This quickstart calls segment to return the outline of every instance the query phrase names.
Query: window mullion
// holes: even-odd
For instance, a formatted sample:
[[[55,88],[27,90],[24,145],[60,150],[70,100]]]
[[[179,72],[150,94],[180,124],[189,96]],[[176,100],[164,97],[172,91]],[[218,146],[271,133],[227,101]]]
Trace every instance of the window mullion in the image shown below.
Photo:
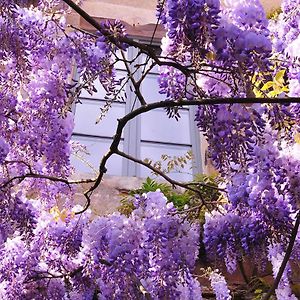
[[[124,152],[135,158],[140,156],[140,117],[137,117],[132,120],[130,120],[124,129]],[[135,109],[139,106],[139,102],[136,98],[133,87],[131,82],[129,82],[126,88],[127,99],[126,100],[125,112],[126,114],[130,113],[133,109]],[[125,159],[123,161],[123,176],[139,176],[140,172],[139,169],[139,165],[129,160]],[[128,60],[132,60],[137,54],[137,49],[133,48],[128,48]],[[134,64],[140,63],[139,61],[135,61],[129,66],[131,74],[134,70]],[[139,78],[140,74],[140,69],[134,74],[134,78]]]
[[[196,107],[194,106],[190,106],[189,108],[190,134],[192,147],[193,159],[193,175],[203,173],[202,160],[201,154],[200,133],[195,121],[193,120],[195,119]]]

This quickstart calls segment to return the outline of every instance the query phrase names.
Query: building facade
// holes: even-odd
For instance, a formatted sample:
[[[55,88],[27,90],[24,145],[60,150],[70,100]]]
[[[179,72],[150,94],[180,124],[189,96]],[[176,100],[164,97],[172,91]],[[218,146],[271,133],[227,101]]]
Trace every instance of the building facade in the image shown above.
[[[192,180],[193,175],[204,172],[208,174],[211,170],[207,157],[205,140],[200,134],[194,122],[195,108],[181,109],[181,117],[178,121],[168,118],[164,110],[160,109],[146,113],[132,120],[125,128],[119,149],[132,156],[141,159],[149,159],[154,162],[160,160],[162,155],[169,155],[171,158],[184,155],[191,150],[194,156],[193,161],[189,161],[179,172],[173,172],[169,175],[173,178],[180,181]],[[89,174],[96,173],[102,157],[108,150],[113,138],[117,124],[117,120],[138,106],[134,92],[129,82],[122,91],[126,94],[126,101],[115,101],[106,116],[96,125],[96,121],[105,103],[105,92],[99,82],[95,82],[96,91],[92,95],[84,91],[80,94],[80,100],[83,104],[78,104],[75,109],[75,128],[73,136],[73,140],[81,143],[86,146],[90,154],[83,158],[73,157],[72,162],[79,174]],[[145,43],[150,43],[159,50],[160,39],[164,36],[164,30],[160,25],[152,36],[156,25],[156,0],[100,0],[96,1],[84,0],[82,8],[98,21],[106,19],[120,19],[125,26],[130,37]],[[107,206],[106,202],[112,203],[112,197],[117,204],[119,190],[135,188],[143,181],[136,179],[151,176],[151,172],[146,168],[118,156],[114,156],[107,162],[107,176],[102,185],[103,193],[99,196],[106,199],[101,203]],[[142,92],[148,102],[164,100],[164,95],[158,93],[158,70],[154,69],[147,76],[141,88]],[[94,28],[75,13],[70,16],[70,21],[75,26],[88,31],[94,31]],[[269,1],[265,0],[262,2],[268,12],[279,7],[280,0]],[[122,77],[126,76],[126,67],[121,63],[117,63],[117,76]],[[136,54],[136,49],[128,49],[126,59],[131,60]],[[143,63],[144,57],[140,55],[138,63]],[[224,0],[228,6],[231,1]],[[141,75],[139,70],[135,76]],[[106,206],[105,211],[111,211]]]
[[[189,156],[186,153],[192,153],[193,159],[188,161],[183,168],[176,167],[169,175],[174,179],[182,181],[192,180],[193,175],[203,172],[204,163],[201,147],[201,138],[194,121],[195,107],[180,109],[180,120],[169,119],[164,109],[158,109],[144,114],[134,119],[125,127],[120,147],[125,153],[142,160],[150,160],[154,163],[161,160],[162,155],[168,155],[170,160],[179,157]],[[124,101],[115,101],[106,116],[96,125],[96,120],[105,104],[105,92],[99,82],[95,82],[96,92],[91,95],[87,92],[83,91],[80,96],[80,104],[76,105],[75,112],[75,127],[73,139],[86,146],[90,154],[82,158],[75,157],[72,161],[78,172],[83,173],[91,173],[97,170],[101,158],[108,150],[117,126],[117,120],[138,106],[138,102],[132,88],[129,83],[124,86],[123,92],[126,96]],[[141,42],[151,44],[159,53],[160,47],[160,39],[165,35],[161,25],[157,28],[153,37],[156,20],[155,11],[156,1],[84,1],[83,8],[99,22],[104,19],[121,19],[125,25],[129,36]],[[116,176],[139,177],[144,178],[151,175],[150,170],[140,165],[127,160],[118,156],[113,156],[107,163],[107,174]],[[141,87],[141,91],[148,103],[165,100],[165,95],[159,94],[158,79],[158,69],[154,68],[146,77]],[[71,21],[82,29],[90,31],[94,30],[87,22],[74,14]],[[126,77],[126,66],[119,62],[116,66],[117,75],[119,78]],[[127,59],[131,60],[137,55],[137,50],[132,48],[127,51]],[[143,64],[146,58],[141,54],[135,64]],[[134,73],[138,79],[142,74],[143,68]]]

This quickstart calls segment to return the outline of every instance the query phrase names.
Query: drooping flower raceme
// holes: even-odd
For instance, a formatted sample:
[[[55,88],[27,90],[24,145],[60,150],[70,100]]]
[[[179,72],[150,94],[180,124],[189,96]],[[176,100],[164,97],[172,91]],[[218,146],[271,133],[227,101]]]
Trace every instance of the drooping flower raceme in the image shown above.
[[[198,1],[190,0],[184,1],[172,0],[164,1],[164,5],[158,5],[158,14],[161,18],[161,20],[167,31],[167,35],[163,44],[162,50],[162,55],[182,64],[186,66],[193,66],[197,68],[197,63],[203,59],[210,52],[210,45],[215,36],[214,31],[219,22],[220,5],[219,0],[208,1],[202,0]],[[191,99],[197,96],[204,95],[202,91],[196,86],[194,82],[189,81],[187,77],[183,72],[172,67],[162,67],[159,80],[160,86],[160,92],[166,94],[168,99],[180,100],[184,98]]]
[[[210,156],[215,166],[222,174],[222,175],[229,171],[235,165],[240,165],[247,162],[249,153],[251,153],[254,145],[261,134],[265,126],[265,121],[263,118],[261,112],[265,109],[255,105],[251,106],[246,106],[238,104],[234,104],[232,105],[199,106],[196,116],[196,121],[199,129],[203,131],[209,142],[209,148]]]
[[[197,226],[184,221],[177,215],[173,205],[169,203],[161,192],[152,192],[142,196],[138,200],[139,204],[129,217],[117,214],[105,217],[98,217],[90,222],[89,215],[76,216],[74,212],[81,209],[76,207],[70,212],[54,207],[48,212],[41,212],[38,203],[33,202],[31,207],[35,216],[36,224],[26,242],[22,240],[22,235],[17,235],[7,238],[1,248],[0,271],[0,293],[6,299],[92,299],[96,293],[102,299],[134,299],[143,297],[143,292],[150,294],[152,299],[160,299],[164,296],[173,297],[177,299],[202,299],[200,285],[191,273],[194,267],[198,252],[199,231]]]
[[[295,300],[297,299],[295,295],[292,292],[289,282],[288,274],[290,271],[290,266],[288,265],[285,269],[283,275],[275,292],[276,292],[276,296],[278,300],[283,300],[288,299]],[[268,257],[272,264],[274,277],[276,277],[280,267],[283,260],[284,254],[281,248],[282,248],[280,244],[269,245],[269,250]]]
[[[190,272],[195,265],[198,249],[198,231],[197,227],[181,220],[178,216],[174,215],[175,210],[172,204],[167,204],[166,199],[161,192],[151,192],[139,198],[138,205],[129,218],[116,214],[108,218],[99,218],[92,222],[84,234],[83,241],[85,258],[83,262],[86,266],[83,271],[90,279],[97,278],[99,289],[107,299],[114,297],[138,297],[139,293],[132,281],[141,286],[155,299],[160,299],[168,295],[180,298],[181,293],[190,294],[189,299],[201,299],[201,294],[196,296],[196,292],[201,293],[201,288],[193,292],[193,287],[198,285]],[[98,265],[102,258],[111,263],[110,267]]]
[[[299,60],[300,26],[300,0],[283,0],[282,3],[282,12],[277,19],[273,20],[270,25],[270,30],[272,34],[273,38],[273,46],[275,54],[275,58],[282,62],[282,66],[287,69],[287,75],[289,82],[289,90],[288,95],[291,97],[299,97],[300,93],[300,64]]]
[[[226,8],[220,6],[219,1],[162,1],[158,6],[158,14],[167,31],[162,54],[170,61],[180,62],[191,69],[188,79],[185,73],[172,67],[162,67],[159,80],[162,93],[166,94],[168,99],[179,100],[183,98],[191,99],[196,98],[223,96],[249,96],[251,88],[251,77],[255,72],[268,71],[271,64],[269,60],[272,48],[268,27],[268,21],[263,8],[259,1],[254,1],[250,4],[246,1],[228,1]],[[223,86],[228,93],[215,93],[218,85]]]
[[[288,241],[287,233],[291,233],[295,218],[295,213],[299,204],[299,160],[291,156],[291,152],[288,152],[288,147],[281,151],[282,144],[275,142],[271,133],[265,133],[261,144],[253,147],[253,152],[246,164],[233,169],[227,177],[228,205],[220,212],[207,213],[204,229],[204,239],[209,255],[220,261],[224,261],[229,271],[234,271],[236,267],[236,262],[246,255],[251,258],[259,266],[266,265],[267,250],[270,244],[279,243],[286,246]]]
[[[216,300],[228,300],[232,299],[230,292],[228,289],[227,284],[225,278],[217,271],[219,270],[214,270],[214,271],[210,273],[209,277],[211,282],[211,285],[216,295]]]
[[[61,198],[65,200],[64,205],[72,207],[73,188],[61,182],[37,178],[41,175],[61,178],[65,180],[71,175],[70,156],[71,149],[70,140],[74,125],[73,115],[70,110],[75,97],[82,88],[89,88],[91,84],[85,81],[92,81],[99,77],[101,82],[108,93],[113,94],[116,83],[113,67],[112,54],[118,48],[110,43],[100,32],[96,37],[80,32],[68,32],[66,21],[65,4],[57,0],[52,1],[40,0],[37,6],[29,6],[26,1],[2,1],[0,9],[0,64],[1,68],[0,77],[0,160],[1,216],[0,225],[3,237],[9,236],[19,222],[16,217],[16,211],[22,211],[25,217],[26,199],[39,199],[46,210],[58,204]],[[124,28],[119,22],[102,24],[103,30],[109,32],[113,31],[116,36],[124,34]],[[80,77],[84,79],[82,83],[74,82],[72,76],[75,63]],[[52,14],[55,7],[57,14]],[[18,185],[18,189],[14,189],[14,185]],[[29,209],[28,216],[32,213]]]

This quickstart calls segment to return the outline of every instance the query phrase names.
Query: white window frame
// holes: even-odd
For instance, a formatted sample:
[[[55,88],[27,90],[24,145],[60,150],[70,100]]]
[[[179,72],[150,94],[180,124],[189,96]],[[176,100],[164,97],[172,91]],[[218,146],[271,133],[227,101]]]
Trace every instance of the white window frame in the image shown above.
[[[157,143],[163,145],[173,144],[172,143],[152,141],[145,141],[141,139],[141,114],[126,124],[124,130],[122,140],[124,152],[133,157],[141,159],[141,147],[142,143]],[[189,114],[190,144],[175,144],[190,147],[193,153],[192,172],[193,176],[203,172],[202,164],[203,164],[201,151],[200,136],[199,131],[194,120],[195,118],[196,106],[191,106],[187,108],[183,108],[183,110],[188,110]],[[142,166],[132,161],[122,158],[122,167],[121,176],[134,177],[141,177],[141,170]],[[126,94],[127,96],[125,104],[125,114],[127,114],[134,109],[138,108],[140,104],[135,95],[131,86],[131,82],[128,82],[126,86]],[[75,131],[72,136],[76,137],[82,137],[98,139],[108,139],[112,141],[113,137],[107,136],[99,136],[83,134]],[[136,57],[138,49],[132,47],[127,50],[128,59],[129,61]],[[141,69],[136,72],[135,77],[138,78],[143,74]],[[138,56],[138,61],[133,62],[135,64],[142,63],[142,56]],[[91,101],[95,101],[104,103],[104,99],[96,99],[88,99]],[[158,72],[150,72],[149,74],[157,76]],[[85,102],[88,98],[81,98]],[[76,113],[76,107],[73,112]],[[77,104],[81,106],[85,104]],[[160,153],[164,155],[168,153]],[[101,158],[99,156],[99,164]],[[178,122],[181,122],[180,118]],[[110,173],[108,168],[108,174]]]

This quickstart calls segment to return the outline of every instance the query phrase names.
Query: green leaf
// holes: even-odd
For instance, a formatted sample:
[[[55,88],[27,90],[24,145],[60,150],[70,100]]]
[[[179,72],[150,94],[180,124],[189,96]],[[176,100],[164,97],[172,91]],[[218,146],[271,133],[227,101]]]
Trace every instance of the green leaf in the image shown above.
[[[283,85],[284,81],[284,77],[283,79],[285,72],[285,70],[280,70],[280,72],[279,70],[275,76],[274,81],[280,84],[281,85]]]
[[[265,83],[261,89],[263,91],[267,90],[276,85],[275,84],[273,81],[267,81],[269,82]]]

